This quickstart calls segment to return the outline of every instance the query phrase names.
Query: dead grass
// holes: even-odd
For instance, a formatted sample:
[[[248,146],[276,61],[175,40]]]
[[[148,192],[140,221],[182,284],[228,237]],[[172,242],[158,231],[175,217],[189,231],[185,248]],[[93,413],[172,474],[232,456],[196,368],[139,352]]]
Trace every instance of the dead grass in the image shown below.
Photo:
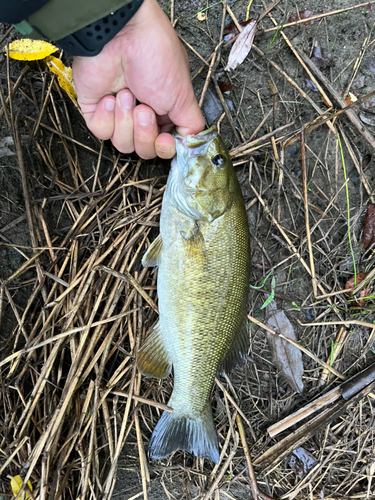
[[[166,498],[244,498],[250,491],[251,463],[279,440],[268,435],[267,428],[368,365],[374,348],[373,298],[360,311],[351,308],[343,288],[355,264],[366,273],[374,267],[374,256],[361,260],[360,236],[364,209],[375,195],[364,161],[364,151],[351,140],[360,135],[365,146],[375,144],[373,137],[334,88],[287,37],[287,29],[282,34],[299,61],[317,82],[323,96],[333,101],[326,112],[278,64],[256,47],[260,66],[270,64],[298,98],[310,103],[313,118],[297,126],[292,106],[287,108],[284,125],[275,126],[283,95],[273,81],[274,109],[263,114],[269,133],[245,138],[240,118],[223,105],[237,146],[230,151],[244,189],[253,239],[253,285],[261,283],[271,268],[277,280],[275,295],[298,329],[299,344],[304,353],[305,391],[302,396],[291,392],[271,363],[263,330],[264,313],[260,309],[270,285],[251,292],[251,344],[248,363],[236,369],[227,381],[217,380],[213,402],[221,449],[220,462],[215,466],[179,452],[161,464],[147,461],[147,441],[172,391],[172,379],[161,382],[140,379],[134,360],[136,349],[157,321],[156,272],[142,268],[140,260],[157,228],[166,176],[147,168],[143,161],[113,156],[110,148],[85,136],[72,121],[78,120],[55,81],[36,68],[20,70],[9,60],[7,86],[3,86],[2,111],[14,135],[31,245],[17,246],[2,235],[2,240],[21,255],[24,263],[0,284],[0,312],[13,316],[15,326],[2,351],[0,405],[0,461],[2,494],[11,496],[8,476],[21,475],[25,484],[30,479],[34,499],[110,499],[119,467],[139,476],[137,491],[123,494],[123,498],[157,498],[148,493],[150,482],[161,484]],[[374,399],[366,395],[347,407],[341,416],[321,427],[304,445],[315,457],[316,465],[299,479],[286,458],[256,468],[251,484],[255,496],[258,487],[264,498],[373,498],[375,461]],[[338,136],[344,156],[358,170],[360,202],[354,206],[344,192],[350,180],[343,172]],[[200,71],[207,71],[201,101],[217,68],[222,48],[220,43],[206,60]],[[300,145],[302,177],[292,174],[284,160],[292,144]],[[33,86],[23,85],[26,79],[42,83],[42,100],[37,100]],[[29,300],[20,306],[17,301],[17,290],[29,286]],[[81,169],[83,153],[93,158],[90,176]],[[33,155],[21,144],[20,133],[28,132]],[[36,173],[30,167],[36,151],[41,168]],[[22,103],[32,102],[33,112],[20,111]],[[10,68],[20,74],[16,83],[10,82]],[[39,186],[51,195],[38,198]],[[319,143],[313,140],[316,129],[323,137]]]

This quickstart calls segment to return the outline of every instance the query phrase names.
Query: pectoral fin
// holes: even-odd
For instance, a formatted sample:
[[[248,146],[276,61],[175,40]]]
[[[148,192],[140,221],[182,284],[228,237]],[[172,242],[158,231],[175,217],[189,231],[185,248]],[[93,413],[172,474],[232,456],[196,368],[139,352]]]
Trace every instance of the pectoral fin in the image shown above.
[[[162,251],[162,239],[160,233],[159,235],[152,243],[143,257],[142,262],[143,266],[148,267],[152,267],[157,266],[159,265]]]
[[[178,228],[182,237],[186,240],[190,240],[196,236],[199,230],[195,220],[194,220],[190,218],[182,218],[178,224]]]
[[[137,366],[142,374],[149,377],[164,378],[168,376],[171,370],[172,366],[171,362],[164,344],[164,340],[161,333],[160,324],[158,323],[153,330],[140,349],[137,356]]]
[[[246,355],[248,350],[249,345],[249,341],[248,324],[247,317],[246,314],[242,323],[233,340],[232,345],[226,356],[221,364],[219,368],[219,374],[224,372],[227,374],[235,367],[237,363],[243,359]]]

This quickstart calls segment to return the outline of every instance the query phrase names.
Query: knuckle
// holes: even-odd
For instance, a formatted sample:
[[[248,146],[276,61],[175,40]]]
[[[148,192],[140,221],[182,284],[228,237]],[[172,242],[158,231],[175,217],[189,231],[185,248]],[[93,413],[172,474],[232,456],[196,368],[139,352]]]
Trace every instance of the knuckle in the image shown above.
[[[134,152],[134,144],[132,143],[127,143],[125,144],[120,142],[113,138],[112,137],[111,141],[114,147],[120,152],[125,154],[129,154]]]

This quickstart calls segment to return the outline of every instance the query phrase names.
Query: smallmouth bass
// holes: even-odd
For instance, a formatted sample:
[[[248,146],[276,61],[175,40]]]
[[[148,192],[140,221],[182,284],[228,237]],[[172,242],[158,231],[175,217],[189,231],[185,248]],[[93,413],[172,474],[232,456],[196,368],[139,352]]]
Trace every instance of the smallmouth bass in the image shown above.
[[[138,369],[146,376],[164,378],[174,370],[174,390],[168,403],[174,413],[164,412],[153,432],[149,445],[150,458],[164,459],[176,450],[184,450],[217,463],[219,459],[218,441],[210,401],[211,391],[217,372],[228,372],[247,352],[249,341],[247,315],[247,303],[250,273],[250,250],[248,222],[240,186],[224,143],[218,134],[215,126],[199,134],[183,137],[175,135],[177,155],[173,160],[162,204],[160,223],[160,234],[151,245],[142,260],[143,266],[158,266],[157,286],[159,301],[160,320],[137,354]]]

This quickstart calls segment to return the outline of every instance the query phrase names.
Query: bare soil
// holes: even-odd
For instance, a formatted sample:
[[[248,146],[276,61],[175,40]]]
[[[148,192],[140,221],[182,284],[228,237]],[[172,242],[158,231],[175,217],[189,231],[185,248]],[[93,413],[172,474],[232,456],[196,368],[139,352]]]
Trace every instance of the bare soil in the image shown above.
[[[301,260],[310,268],[313,259],[320,295],[341,291],[355,272],[369,273],[374,267],[375,257],[363,258],[362,229],[365,210],[375,197],[375,151],[344,113],[332,125],[342,144],[326,123],[305,134],[307,186],[312,253],[308,247],[304,204],[300,137],[284,138],[275,145],[263,140],[246,155],[235,155],[234,162],[247,207],[252,241],[252,277],[249,315],[262,323],[267,323],[267,308],[261,308],[272,289],[271,278],[263,279],[273,270],[275,300],[290,320],[300,344],[347,378],[375,362],[374,329],[355,323],[345,325],[339,341],[340,321],[355,320],[375,325],[374,300],[370,298],[361,309],[353,308],[344,293],[318,299],[314,296],[311,276]],[[70,101],[54,85],[35,135],[34,127],[44,105],[51,79],[42,63],[31,65],[12,101],[12,112],[23,141],[23,156],[36,226],[38,247],[61,245],[81,211],[102,192],[122,166],[129,162],[129,180],[136,181],[158,178],[151,187],[161,190],[170,164],[159,159],[138,165],[136,155],[119,155],[109,142],[103,145],[89,133],[80,114]],[[224,45],[213,77],[234,86],[224,97],[230,108],[236,134],[226,116],[219,120],[220,132],[230,150],[248,142],[268,112],[272,111],[254,136],[254,140],[285,124],[294,123],[275,137],[303,128],[318,116],[318,111],[290,82],[297,84],[324,114],[327,110],[320,93],[307,88],[303,67],[279,32],[263,32],[275,26],[269,16],[264,16],[253,43],[267,55],[263,59],[253,50],[236,71],[224,72],[231,46]],[[275,498],[375,498],[374,398],[367,396],[346,409],[339,418],[323,426],[301,446],[317,460],[311,476],[290,462],[291,453],[274,465],[254,467],[260,490]],[[56,273],[53,257],[44,255],[22,275],[8,281],[33,253],[25,201],[25,193],[17,155],[0,156],[0,241],[0,254],[2,359],[23,347],[35,321],[46,306],[42,290],[26,314],[23,334],[19,321],[44,272]],[[264,330],[254,323],[250,325],[251,343],[247,361],[232,372],[229,378],[238,404],[253,429],[244,422],[248,444],[253,461],[296,427],[271,440],[266,429],[339,384],[341,379],[331,374],[322,382],[322,366],[304,353],[304,392],[296,394],[274,366]],[[316,45],[332,56],[332,64],[321,70],[338,93],[350,92],[359,98],[375,90],[375,9],[369,4],[319,19],[312,24],[287,27],[283,30],[292,46],[309,54]],[[235,449],[233,435],[219,468],[212,476],[213,464],[179,452],[164,462],[147,462],[150,481],[147,486],[149,500],[203,498],[219,473],[223,472],[210,499],[253,498],[242,444]],[[219,43],[223,4],[218,2],[176,0],[172,9],[177,31],[207,62]],[[120,458],[112,498],[143,498],[138,435],[131,425]],[[13,380],[8,363],[0,367],[3,389],[0,423],[8,430],[10,407],[21,413],[23,407],[14,386],[22,384],[24,403],[28,400],[36,375],[22,383],[22,367],[16,367]],[[353,0],[340,0],[326,4],[316,0],[300,3],[281,1],[270,11],[278,26],[298,11],[309,10],[315,15],[356,6]],[[105,221],[91,232],[83,230],[77,237],[77,260],[84,264],[96,250],[104,252],[114,242],[101,243],[110,223]],[[148,192],[132,186],[113,202],[105,216],[121,211],[123,217],[137,217],[138,209],[148,203]],[[235,409],[216,385],[212,399],[221,448],[224,444]],[[162,381],[141,380],[139,395],[166,405],[173,386],[173,378]],[[8,475],[26,474],[30,453],[26,450],[1,471],[0,490],[10,496]],[[103,383],[109,380],[128,352],[134,353],[134,340],[130,333],[119,347],[113,339],[116,353],[104,368]],[[138,412],[144,450],[161,411],[144,404]],[[193,82],[198,101],[203,92],[208,67],[187,47],[193,77],[204,66]],[[142,273],[138,252],[145,251],[144,243],[157,235],[157,217],[149,226],[146,240],[134,239],[134,273]],[[1,443],[0,467],[15,449],[11,429]],[[237,20],[246,19],[247,0],[227,0]],[[0,139],[13,136],[9,106],[0,121]],[[77,470],[63,498],[78,498],[81,494]],[[6,57],[0,54],[0,76],[3,95],[8,96]],[[70,459],[78,471],[88,452],[77,445]],[[254,0],[249,15],[254,18],[262,14],[272,3]],[[117,406],[111,425],[120,429],[126,403],[124,399]],[[26,65],[10,60],[9,72],[12,83],[16,81]],[[45,429],[54,410],[43,407],[35,418]],[[155,301],[155,277],[148,274],[142,283]],[[143,318],[143,332],[148,331],[157,317],[149,308]],[[83,400],[91,380],[96,380],[98,367],[92,369],[80,389]],[[367,109],[368,131],[375,136],[375,107]],[[103,472],[109,462],[107,445],[103,441],[99,459]],[[115,386],[128,391],[131,370]],[[30,372],[40,373],[42,355],[31,362]],[[85,305],[80,324],[86,324],[91,303]],[[333,104],[332,114],[341,107],[322,84]],[[162,8],[171,16],[172,2],[162,1]],[[137,331],[136,319],[120,327]],[[31,481],[37,485],[42,473],[37,467]],[[72,353],[66,359],[73,359],[74,347],[72,341],[63,348]],[[29,430],[30,443],[37,442],[38,432]],[[210,81],[209,92],[218,108],[214,86]],[[101,280],[93,286],[92,297],[99,295]],[[289,77],[289,82],[270,62],[276,63]],[[207,14],[204,22],[197,19],[199,10]],[[108,402],[112,413],[116,404],[112,395]],[[233,449],[234,457],[224,468],[225,460]],[[17,36],[14,31],[3,41],[3,45]],[[99,489],[95,492],[85,498],[100,498]],[[1,39],[9,26],[0,26]],[[203,107],[209,115],[213,108],[207,108],[208,96]],[[230,384],[222,378],[221,382],[231,392]],[[276,100],[269,83],[276,87]],[[98,429],[105,426],[98,416]],[[62,374],[70,368],[62,363]],[[71,283],[66,272],[62,279]],[[113,189],[122,192],[118,182]],[[303,326],[314,321],[318,326]],[[57,387],[59,378],[50,381]],[[226,14],[225,25],[232,21]]]

